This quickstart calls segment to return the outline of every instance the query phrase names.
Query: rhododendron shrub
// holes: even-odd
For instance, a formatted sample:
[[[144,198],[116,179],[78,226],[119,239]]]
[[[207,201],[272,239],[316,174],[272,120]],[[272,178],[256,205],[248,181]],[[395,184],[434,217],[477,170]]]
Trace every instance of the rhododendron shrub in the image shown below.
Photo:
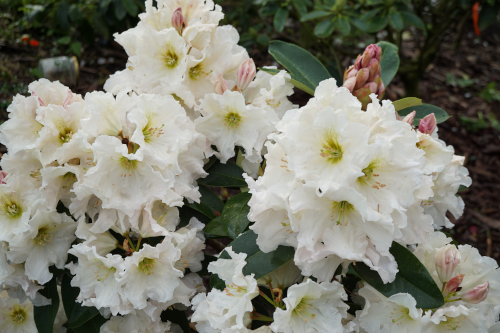
[[[58,82],[41,79],[29,85],[29,96],[16,95],[8,109],[9,119],[0,126],[0,140],[9,150],[1,159],[0,210],[0,322],[4,332],[283,332],[497,332],[500,309],[500,274],[497,263],[468,245],[458,245],[438,229],[454,227],[448,216],[460,217],[465,205],[457,193],[460,187],[472,184],[463,160],[438,136],[438,124],[448,117],[442,109],[411,98],[396,101],[380,100],[400,61],[392,44],[371,45],[346,72],[345,83],[336,82],[310,53],[293,45],[277,41],[271,43],[269,52],[288,70],[258,68],[238,43],[239,35],[233,27],[218,25],[224,14],[211,0],[167,0],[147,3],[137,26],[114,36],[129,55],[126,69],[110,76],[103,89],[80,96]],[[294,86],[314,95],[300,108],[289,101]],[[217,187],[230,188],[235,195],[222,202]]]

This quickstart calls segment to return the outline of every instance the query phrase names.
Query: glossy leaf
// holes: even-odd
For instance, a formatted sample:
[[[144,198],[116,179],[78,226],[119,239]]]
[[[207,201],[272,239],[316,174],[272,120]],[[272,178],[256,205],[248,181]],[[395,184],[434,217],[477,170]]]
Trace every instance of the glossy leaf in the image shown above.
[[[312,89],[305,84],[298,81],[293,75],[289,73],[291,77],[291,81],[290,81],[294,86],[295,87],[301,90],[306,92],[311,95],[314,95],[314,89]],[[259,70],[261,70],[271,74],[274,75],[278,74],[281,70],[277,69],[265,68],[259,68]]]
[[[364,21],[364,20],[354,17],[353,16],[350,20],[353,25],[362,31],[367,32],[368,26],[367,22]]]
[[[273,23],[275,28],[277,32],[282,32],[284,28],[289,15],[288,9],[285,7],[280,7],[277,11],[274,17]]]
[[[300,21],[303,22],[320,18],[325,17],[331,14],[331,12],[325,11],[314,11],[306,14],[301,17]]]
[[[337,23],[338,30],[345,36],[347,36],[350,34],[351,30],[351,26],[347,17],[343,16],[338,18]]]
[[[122,0],[123,5],[126,11],[129,15],[133,17],[137,16],[139,9],[135,1],[136,0]]]
[[[95,307],[90,307],[82,306],[81,303],[77,303],[76,299],[80,292],[79,288],[71,286],[71,278],[68,274],[64,274],[62,278],[61,290],[63,305],[66,315],[68,319],[68,324],[70,328],[80,327],[81,326],[94,317],[100,313]]]
[[[296,45],[280,41],[271,41],[269,45],[269,53],[273,56],[275,60],[287,69],[292,76],[296,80],[305,85],[314,91],[320,82],[331,77],[328,71],[319,60],[306,50]]]
[[[408,107],[397,112],[402,117],[403,117],[415,110],[416,114],[413,125],[418,127],[419,120],[432,113],[434,113],[438,124],[443,122],[447,120],[450,116],[442,109],[436,106],[424,103],[420,105]]]
[[[408,293],[414,297],[417,303],[417,308],[430,309],[442,306],[444,304],[444,300],[440,290],[423,264],[405,247],[393,241],[390,251],[398,264],[399,271],[396,276],[395,280],[391,283],[384,284],[377,272],[372,270],[364,263],[358,262],[353,267],[356,272],[365,282],[369,284],[385,296],[388,297],[398,293]]]
[[[114,0],[113,5],[114,3],[114,13],[117,20],[121,20],[125,18],[126,14],[126,10],[122,0]]]
[[[234,163],[228,160],[226,164],[223,164],[218,161],[216,161],[208,170],[209,175],[205,178],[198,179],[198,184],[215,187],[238,187],[247,186],[247,185],[242,175],[243,173],[243,169]]]
[[[400,62],[397,46],[388,42],[382,41],[376,44],[382,48],[382,56],[380,64],[381,68],[381,78],[386,88],[390,83],[396,74],[399,68]]]
[[[57,7],[56,16],[59,27],[63,30],[68,30],[70,26],[68,18],[69,18],[69,5],[66,1],[62,1]]]
[[[301,17],[302,16],[307,14],[307,7],[306,3],[302,0],[293,0],[292,3],[295,8]]]
[[[246,253],[247,255],[246,259],[247,263],[243,270],[243,274],[247,275],[254,274],[256,279],[258,279],[270,273],[293,259],[295,251],[293,247],[284,246],[280,246],[274,251],[267,253],[262,252],[259,248],[256,242],[257,236],[251,229],[241,235],[227,246],[231,246],[233,251],[237,253]],[[216,274],[212,274],[210,283],[212,287],[216,287],[217,289],[225,287],[224,282],[218,278]],[[226,251],[223,251],[219,257],[223,259],[230,259],[230,257]]]
[[[391,26],[392,27],[397,31],[402,31],[404,27],[403,21],[399,13],[394,11],[390,11],[388,15],[389,22]]]
[[[394,101],[393,104],[395,108],[396,111],[399,111],[406,108],[414,106],[421,105],[422,104],[422,100],[414,97],[407,97],[409,98],[405,98],[398,100]]]
[[[40,290],[40,294],[44,296],[52,301],[51,305],[42,306],[34,307],[34,318],[37,329],[39,333],[53,333],[53,328],[55,319],[58,311],[59,305],[59,297],[57,289],[57,277],[56,270],[51,267],[51,271],[53,274],[53,278],[49,282],[44,285],[44,289]]]
[[[371,10],[362,15],[361,18],[362,21],[366,21],[372,18],[380,12],[383,8],[384,7],[378,7],[376,8]]]
[[[404,22],[405,22],[410,25],[414,26],[419,29],[426,31],[425,24],[419,17],[414,14],[407,12],[401,12],[398,14],[400,14]]]
[[[369,33],[376,33],[382,30],[387,26],[388,22],[387,18],[383,16],[375,16],[374,18],[367,23],[367,26],[365,31]]]
[[[203,231],[208,234],[218,236],[224,237],[228,237],[229,236],[228,232],[223,226],[221,216],[215,218],[208,223],[206,225]]]
[[[210,190],[210,189],[205,186],[201,185],[199,185],[199,191],[201,195],[200,202],[205,205],[209,207],[213,210],[215,216],[215,211],[219,212],[219,213],[223,211],[224,204],[217,194],[216,194]]]
[[[221,215],[222,225],[224,229],[231,238],[235,239],[238,235],[242,233],[250,223],[247,216],[249,212],[250,208],[248,205],[248,201],[252,198],[250,193],[239,193],[227,201],[225,205]]]
[[[321,21],[317,23],[314,29],[314,34],[319,38],[326,38],[330,36],[333,32],[334,31],[336,26],[336,22],[332,20],[326,19],[328,20]]]

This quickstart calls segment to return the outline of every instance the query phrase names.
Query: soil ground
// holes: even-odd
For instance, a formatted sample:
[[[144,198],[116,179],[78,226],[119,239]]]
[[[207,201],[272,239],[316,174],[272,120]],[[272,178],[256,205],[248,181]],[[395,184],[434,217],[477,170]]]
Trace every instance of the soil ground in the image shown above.
[[[453,49],[453,40],[447,40],[443,43],[440,54],[427,71],[421,85],[421,96],[424,102],[436,105],[447,111],[453,117],[439,126],[440,137],[455,148],[456,154],[466,156],[466,165],[473,180],[472,187],[459,193],[465,202],[465,213],[457,221],[450,217],[457,227],[449,231],[459,243],[477,247],[482,254],[500,260],[500,172],[500,132],[491,126],[491,114],[500,120],[500,101],[488,103],[478,95],[489,82],[497,82],[500,91],[500,29],[492,28],[479,38],[474,35],[471,26],[459,48]],[[23,43],[3,40],[0,35],[0,123],[7,119],[7,107],[16,93],[26,93],[28,84],[36,79],[32,69],[37,67],[39,59],[52,56],[51,48],[42,43],[36,48]],[[102,90],[102,86],[109,75],[125,67],[127,56],[120,46],[114,43],[100,44],[85,48],[80,61],[80,79],[72,91],[82,94],[96,90]],[[397,76],[387,90],[386,97],[394,101],[405,96],[404,88]],[[258,50],[250,50],[250,54],[255,60],[258,67],[272,64],[272,58]],[[294,102],[304,105],[308,98],[305,93],[298,92],[293,98]],[[410,42],[403,45],[404,54],[410,56],[413,51]],[[474,82],[469,85],[462,80],[465,74]],[[6,153],[5,147],[1,146],[0,153]],[[452,74],[460,83],[450,79]],[[481,113],[484,120],[479,120]]]

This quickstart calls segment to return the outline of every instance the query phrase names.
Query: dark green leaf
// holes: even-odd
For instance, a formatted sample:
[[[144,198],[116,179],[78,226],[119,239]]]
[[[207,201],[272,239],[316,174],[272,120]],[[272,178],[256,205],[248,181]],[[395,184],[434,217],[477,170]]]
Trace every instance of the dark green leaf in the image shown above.
[[[284,28],[289,15],[288,9],[285,7],[280,7],[277,11],[274,17],[273,23],[275,28],[278,32],[282,32]]]
[[[40,294],[41,294],[52,301],[51,305],[42,306],[38,307],[34,307],[34,318],[37,329],[39,333],[52,333],[55,319],[58,311],[59,305],[59,297],[57,289],[57,277],[56,270],[50,268],[53,275],[52,279],[44,285],[44,289],[40,290]]]
[[[392,27],[397,31],[402,31],[404,27],[403,21],[399,13],[394,11],[390,11],[388,15],[389,22]]]
[[[293,6],[294,6],[301,17],[307,13],[307,7],[306,3],[302,0],[293,0]]]
[[[219,278],[217,274],[211,274],[210,279],[210,287],[213,289],[224,290],[225,286],[226,288],[225,282],[221,279]],[[229,259],[227,258],[222,258],[225,259]]]
[[[206,224],[205,229],[204,227],[203,231],[208,234],[217,236],[228,237],[229,235],[227,231],[223,226],[221,216],[214,218],[213,220]]]
[[[79,288],[71,286],[71,278],[68,274],[64,274],[62,278],[61,286],[61,290],[63,305],[66,315],[68,319],[68,323],[70,328],[80,327],[81,326],[94,317],[100,313],[95,307],[86,307],[81,305],[81,303],[76,302],[76,299],[79,294],[80,290]]]
[[[362,15],[360,19],[363,21],[366,21],[372,18],[377,14],[384,8],[382,7],[378,7],[376,8],[371,10]]]
[[[365,31],[369,33],[376,33],[382,30],[387,26],[388,22],[387,18],[384,16],[375,16],[373,19],[368,22]]]
[[[249,212],[250,208],[247,204],[251,197],[251,193],[239,193],[227,201],[222,212],[221,218],[223,227],[227,232],[230,237],[234,239],[246,229],[250,222],[247,216]]]
[[[130,16],[135,17],[138,13],[139,8],[138,7],[135,1],[136,0],[122,0],[123,5],[126,11]]]
[[[269,52],[274,58],[279,63],[285,67],[296,81],[300,82],[314,91],[318,84],[322,81],[331,77],[328,71],[319,60],[315,58],[312,54],[296,45],[279,41],[271,41],[269,45]]]
[[[201,197],[200,202],[205,205],[209,207],[215,212],[215,211],[222,212],[222,210],[224,206],[224,204],[217,194],[216,194],[209,189],[205,186],[201,185],[199,185],[199,191],[201,195]]]
[[[399,13],[404,21],[405,22],[410,25],[414,26],[419,29],[424,31],[426,30],[425,25],[425,23],[417,16],[411,13],[407,12],[401,12]]]
[[[331,12],[325,11],[312,11],[314,12],[310,12],[302,16],[300,20],[301,22],[305,22],[311,20],[320,18],[325,17],[331,14]]]
[[[72,21],[78,24],[82,21],[83,17],[81,13],[81,12],[76,4],[72,4],[69,8],[69,16]]]
[[[421,105],[422,104],[422,100],[414,97],[407,97],[409,98],[405,98],[398,100],[394,101],[393,104],[395,108],[396,111],[399,111],[406,108],[414,106]]]
[[[328,19],[327,19],[317,23],[314,29],[314,34],[319,38],[326,38],[330,36],[333,32],[334,31],[336,26],[336,22],[332,20]]]
[[[389,87],[388,86],[396,74],[399,68],[400,62],[397,46],[388,42],[382,41],[376,44],[382,48],[382,56],[380,64],[381,68],[381,77],[385,87]]]
[[[96,30],[97,31],[102,35],[106,37],[106,38],[109,37],[109,30],[107,25],[100,14],[97,13],[92,16],[92,23]]]
[[[62,2],[58,4],[56,15],[59,27],[63,30],[68,30],[70,26],[68,18],[69,16],[69,4],[65,1]]]
[[[113,4],[114,6],[114,13],[117,20],[119,20],[119,21],[124,19],[126,15],[126,10],[122,0],[114,0]]]
[[[311,95],[314,95],[314,89],[312,89],[304,84],[295,79],[294,75],[293,75],[289,73],[291,77],[291,82],[294,86],[295,87],[304,91]],[[281,70],[277,69],[265,68],[260,68],[258,69],[274,75],[278,74]]]
[[[487,28],[493,23],[495,22],[500,10],[500,1],[498,1],[494,4],[488,4],[490,3],[482,4],[480,12],[478,22],[478,26],[481,31],[486,29]]]
[[[70,51],[78,57],[82,56],[81,55],[82,45],[79,41],[74,41],[76,42],[72,42],[69,48]]]
[[[100,0],[99,5],[100,8],[106,8],[111,4],[112,0]]]
[[[398,264],[399,271],[396,276],[396,279],[391,283],[384,284],[377,272],[372,270],[365,263],[357,262],[353,268],[364,281],[369,284],[385,296],[388,297],[398,293],[408,293],[414,297],[417,303],[417,308],[430,309],[439,307],[444,304],[443,295],[424,265],[405,247],[393,241],[390,251]]]
[[[366,32],[368,28],[368,24],[364,21],[358,18],[354,17],[353,16],[350,20],[352,24],[360,30]]]
[[[434,113],[438,124],[443,122],[447,120],[450,116],[442,109],[436,106],[428,104],[422,103],[424,104],[408,107],[397,112],[402,117],[403,117],[415,110],[416,114],[413,125],[418,127],[419,120],[432,113]]]
[[[71,328],[71,331],[75,333],[98,333],[100,332],[100,328],[107,320],[99,314],[94,317],[82,325],[78,327]]]
[[[216,161],[208,171],[209,175],[205,178],[201,179],[198,179],[198,184],[215,187],[242,187],[247,185],[242,175],[244,170],[232,162],[228,160],[226,164],[223,164],[218,161]]]
[[[350,34],[351,30],[351,26],[347,17],[343,16],[342,16],[338,18],[337,23],[338,30],[345,36],[347,36]]]
[[[56,40],[57,43],[63,45],[68,45],[71,41],[71,37],[69,36],[65,36],[63,37],[62,37]]]
[[[162,312],[161,317],[161,321],[165,322],[169,321],[176,324],[180,326],[184,333],[190,333],[191,331],[189,324],[189,320],[188,320],[186,311],[177,310],[173,308],[172,309],[168,309]]]

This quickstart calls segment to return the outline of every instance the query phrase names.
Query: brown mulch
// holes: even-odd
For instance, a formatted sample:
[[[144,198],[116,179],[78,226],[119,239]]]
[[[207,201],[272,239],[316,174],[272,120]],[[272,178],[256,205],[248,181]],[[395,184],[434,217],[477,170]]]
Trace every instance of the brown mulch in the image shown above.
[[[500,133],[490,126],[476,131],[467,128],[459,116],[464,116],[474,119],[478,119],[478,112],[482,113],[488,124],[489,115],[493,114],[500,120],[500,102],[487,103],[477,95],[490,82],[496,82],[500,91],[500,65],[498,61],[500,52],[500,30],[491,29],[478,39],[470,30],[457,50],[452,49],[453,40],[447,40],[443,43],[441,54],[428,69],[421,84],[421,96],[424,102],[440,106],[453,117],[439,126],[440,137],[455,148],[457,154],[466,156],[466,165],[473,180],[472,187],[459,193],[467,205],[463,216],[454,222],[457,226],[450,232],[460,244],[469,244],[478,248],[483,255],[491,256],[500,262],[500,201],[498,197],[500,191]],[[0,122],[7,119],[5,108],[10,102],[17,84],[23,83],[25,87],[36,78],[28,72],[30,68],[35,68],[40,58],[50,57],[48,48],[41,44],[37,49],[20,43],[0,42],[0,87],[6,86],[0,92]],[[81,59],[80,78],[76,87],[72,87],[73,91],[83,95],[87,92],[101,90],[105,81],[110,74],[125,67],[127,56],[118,44],[113,44],[89,46],[84,50]],[[477,81],[471,86],[462,88],[448,85],[446,81],[446,73],[453,73],[458,79],[466,74]],[[386,97],[392,100],[404,97],[404,88],[397,76],[387,91]],[[272,65],[272,58],[266,53],[256,49],[249,52],[259,66]],[[309,95],[298,91],[293,98],[294,103],[304,104]],[[411,43],[403,45],[403,49],[411,53]],[[105,64],[98,65],[98,58],[105,59]],[[1,146],[0,153],[5,153],[5,147]]]

